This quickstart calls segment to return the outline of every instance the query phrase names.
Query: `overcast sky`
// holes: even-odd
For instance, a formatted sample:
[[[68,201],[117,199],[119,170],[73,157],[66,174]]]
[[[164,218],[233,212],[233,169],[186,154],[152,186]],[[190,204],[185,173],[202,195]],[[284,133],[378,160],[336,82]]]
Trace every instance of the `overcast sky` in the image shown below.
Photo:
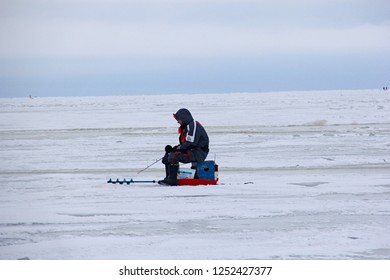
[[[0,0],[0,96],[100,95],[179,93],[248,92],[290,90],[345,89],[378,88],[390,84],[390,0],[382,0],[180,0]]]

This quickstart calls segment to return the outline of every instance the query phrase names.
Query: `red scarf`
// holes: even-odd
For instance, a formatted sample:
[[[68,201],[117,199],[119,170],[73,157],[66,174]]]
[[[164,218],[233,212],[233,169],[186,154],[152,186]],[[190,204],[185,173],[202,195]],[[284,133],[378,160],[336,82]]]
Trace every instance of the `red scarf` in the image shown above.
[[[186,126],[180,126],[178,129],[179,139],[180,144],[183,144],[186,140],[187,133],[186,128]]]

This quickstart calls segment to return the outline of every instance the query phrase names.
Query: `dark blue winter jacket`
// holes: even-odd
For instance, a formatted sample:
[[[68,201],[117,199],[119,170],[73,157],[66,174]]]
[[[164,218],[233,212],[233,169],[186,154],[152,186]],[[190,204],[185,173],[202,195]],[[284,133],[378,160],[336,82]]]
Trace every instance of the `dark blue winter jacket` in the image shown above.
[[[177,120],[182,122],[182,128],[185,135],[185,139],[180,139],[180,147],[179,149],[184,151],[189,150],[193,151],[198,161],[204,161],[209,151],[209,138],[206,131],[202,125],[198,122],[194,120],[189,110],[184,108],[178,110],[174,116]]]

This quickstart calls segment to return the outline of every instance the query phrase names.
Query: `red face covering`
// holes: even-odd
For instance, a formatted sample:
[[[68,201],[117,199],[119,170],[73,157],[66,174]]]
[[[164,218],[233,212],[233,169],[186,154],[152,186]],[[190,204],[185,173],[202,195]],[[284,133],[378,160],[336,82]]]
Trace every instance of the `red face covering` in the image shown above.
[[[179,135],[180,143],[181,144],[183,144],[186,140],[186,134],[184,130],[185,127],[184,126],[180,126],[178,129],[178,133],[180,136]]]

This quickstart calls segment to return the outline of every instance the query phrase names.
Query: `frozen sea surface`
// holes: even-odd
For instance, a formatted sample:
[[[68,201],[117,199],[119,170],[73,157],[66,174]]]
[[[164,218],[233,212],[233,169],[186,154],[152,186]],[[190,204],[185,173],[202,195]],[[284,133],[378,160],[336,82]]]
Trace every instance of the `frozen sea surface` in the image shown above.
[[[25,98],[0,99],[0,259],[17,259],[27,257],[31,259],[390,259],[390,93],[377,90],[359,91],[294,92],[153,96],[38,98],[32,100]],[[164,176],[164,167],[158,163],[140,174],[135,173],[162,156],[164,145],[177,143],[177,125],[171,115],[182,107],[187,107],[206,128],[211,140],[209,159],[216,159],[220,167],[218,186],[176,187],[161,187],[153,184],[113,185],[105,183],[110,178],[159,179]]]

